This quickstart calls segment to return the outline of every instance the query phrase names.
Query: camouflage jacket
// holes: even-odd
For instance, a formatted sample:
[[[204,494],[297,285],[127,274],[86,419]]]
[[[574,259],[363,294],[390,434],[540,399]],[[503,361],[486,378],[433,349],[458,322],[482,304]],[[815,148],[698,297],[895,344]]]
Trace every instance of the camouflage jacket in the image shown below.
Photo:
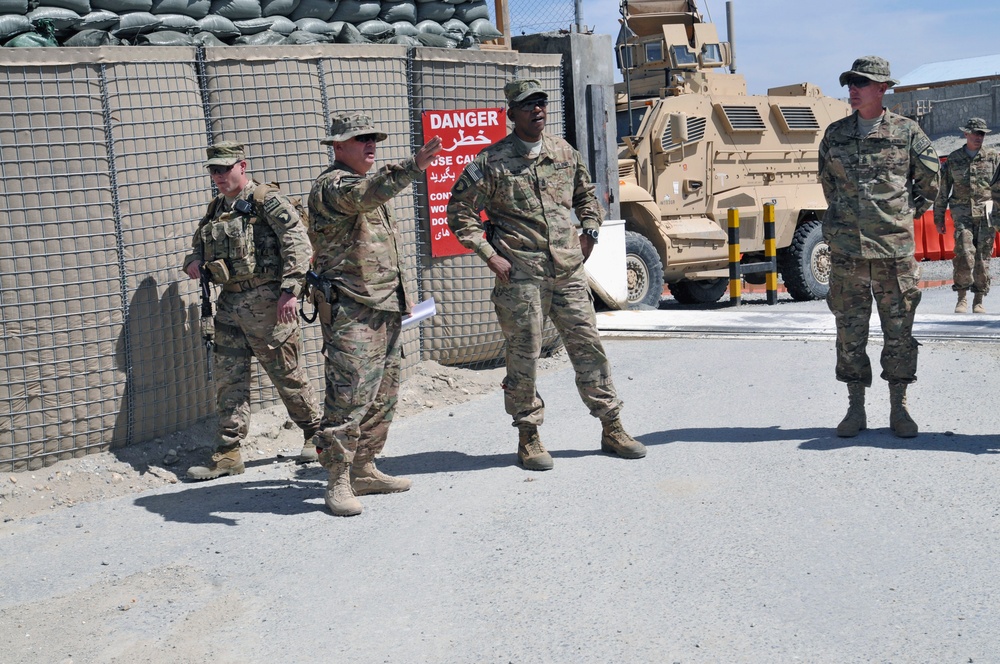
[[[964,145],[948,155],[947,162],[942,166],[940,189],[934,205],[935,224],[944,225],[946,209],[950,206],[955,223],[978,223],[986,220],[986,204],[991,198],[990,186],[1000,164],[1000,153],[993,149],[981,148],[974,157],[970,157]]]
[[[603,222],[603,211],[594,194],[595,188],[579,153],[561,138],[544,135],[541,153],[534,160],[527,158],[523,144],[512,134],[483,150],[465,169],[454,185],[447,209],[449,226],[460,242],[486,261],[498,252],[516,268],[536,277],[567,275],[577,270],[583,262],[578,233],[571,216],[574,209],[584,228],[598,229]],[[479,213],[484,208],[489,218],[490,241],[485,240]]]
[[[939,161],[930,141],[914,121],[884,109],[881,125],[866,137],[858,136],[857,112],[830,124],[819,147],[819,175],[828,206],[823,222],[824,237],[832,251],[854,257],[872,259],[911,256],[915,251],[913,219],[928,210],[938,194]]]
[[[254,204],[253,195],[258,183],[250,181],[236,199],[246,200],[254,206],[251,215],[242,215],[226,204],[225,195],[218,195],[209,205],[193,236],[191,253],[184,258],[184,267],[196,260],[206,262],[221,258],[225,260],[235,280],[256,278],[280,283],[281,289],[288,289],[297,295],[301,293],[312,250],[305,227],[293,204],[283,195],[276,191],[265,196],[262,207]],[[232,263],[241,261],[240,257],[212,255],[212,236],[227,235],[227,241],[235,245],[240,245],[239,232],[248,233],[254,248],[250,260],[245,261],[252,273],[239,276],[242,270]]]
[[[411,158],[398,164],[387,165],[366,176],[359,175],[343,163],[336,162],[319,176],[312,187],[308,203],[310,222],[309,235],[316,250],[315,271],[332,281],[341,292],[362,304],[376,310],[410,312],[414,300],[403,277],[400,232],[391,208],[387,203],[423,173]],[[402,290],[402,299],[397,295]]]

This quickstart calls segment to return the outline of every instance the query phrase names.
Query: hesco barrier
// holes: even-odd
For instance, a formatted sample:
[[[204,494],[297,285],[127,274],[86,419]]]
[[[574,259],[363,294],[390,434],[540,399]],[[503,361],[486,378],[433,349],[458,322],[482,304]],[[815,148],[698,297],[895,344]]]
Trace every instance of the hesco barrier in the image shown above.
[[[180,264],[213,190],[203,165],[206,145],[221,139],[246,142],[250,174],[259,182],[280,182],[284,192],[305,199],[315,177],[332,162],[332,150],[320,144],[333,111],[364,110],[390,134],[379,150],[378,162],[404,159],[422,143],[421,111],[503,106],[502,83],[519,75],[540,78],[550,92],[548,131],[563,135],[560,56],[519,53],[358,45],[196,48],[120,47],[0,50],[0,181],[5,199],[0,246],[0,470],[35,469],[67,457],[129,445],[178,431],[214,413],[214,391],[209,384],[199,324],[198,283],[183,275]],[[404,333],[404,374],[421,359],[472,366],[502,362],[503,344],[489,298],[494,278],[475,256],[431,259],[425,189],[422,182],[393,200],[407,250],[407,278],[415,281],[421,299],[434,296],[439,313],[422,327]],[[305,361],[320,395],[323,389],[320,329],[304,323]],[[278,403],[276,392],[254,362],[253,408]],[[559,344],[550,328],[548,345]]]

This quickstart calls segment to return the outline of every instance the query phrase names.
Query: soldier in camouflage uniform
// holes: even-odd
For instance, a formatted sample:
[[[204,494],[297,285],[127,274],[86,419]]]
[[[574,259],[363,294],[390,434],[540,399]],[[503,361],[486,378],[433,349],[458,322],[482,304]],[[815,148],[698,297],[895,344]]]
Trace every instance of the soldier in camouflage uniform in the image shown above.
[[[316,249],[315,268],[325,287],[316,290],[324,340],[326,393],[323,420],[316,438],[321,463],[330,471],[325,503],[334,515],[349,516],[363,512],[358,495],[407,491],[411,480],[388,476],[377,469],[373,460],[383,450],[396,405],[400,378],[401,353],[400,338],[402,316],[410,312],[413,302],[403,271],[401,237],[389,201],[421,175],[441,149],[441,140],[435,137],[404,162],[387,165],[368,175],[374,164],[377,142],[387,139],[387,134],[375,128],[369,116],[358,113],[344,113],[333,117],[329,136],[321,142],[334,148],[335,163],[316,179],[309,197],[310,224],[309,235]]]
[[[985,313],[983,300],[990,287],[989,264],[993,249],[996,230],[990,223],[986,209],[991,197],[991,185],[1000,165],[1000,153],[993,149],[982,147],[985,135],[991,131],[983,118],[971,118],[960,130],[965,134],[966,144],[949,154],[946,162],[942,167],[940,190],[934,205],[934,220],[938,233],[945,233],[945,211],[950,206],[954,223],[955,244],[953,289],[959,294],[954,313],[968,313],[967,292],[970,288],[974,294],[973,313]]]
[[[830,124],[819,147],[819,176],[829,206],[823,220],[824,237],[831,250],[831,269],[828,305],[837,320],[837,379],[848,384],[850,404],[846,418],[837,426],[837,436],[852,437],[867,426],[863,395],[872,382],[872,370],[866,350],[873,297],[876,303],[884,337],[881,377],[890,384],[890,427],[898,437],[916,437],[918,428],[906,409],[906,386],[916,380],[918,344],[911,334],[915,312],[921,297],[915,251],[913,220],[929,208],[937,195],[939,161],[930,141],[915,122],[886,110],[881,103],[887,89],[898,82],[890,77],[889,62],[876,56],[857,58],[851,70],[840,75],[840,83],[847,86],[854,114]]]
[[[277,390],[292,420],[303,430],[305,441],[299,461],[316,460],[316,450],[310,441],[319,426],[321,414],[313,388],[299,359],[302,351],[297,305],[311,253],[307,232],[293,204],[273,187],[255,183],[248,178],[244,146],[235,142],[222,142],[208,148],[207,168],[220,194],[211,202],[194,235],[192,252],[185,259],[183,269],[191,279],[199,279],[204,269],[221,288],[215,321],[215,377],[219,443],[209,465],[189,468],[189,478],[202,480],[243,473],[245,469],[239,447],[248,432],[250,415],[251,356],[255,356]]]
[[[536,389],[536,364],[541,352],[544,318],[549,317],[562,337],[575,371],[577,388],[590,413],[603,422],[602,450],[630,459],[645,457],[645,447],[625,432],[618,416],[622,407],[613,385],[610,366],[600,340],[592,298],[583,265],[595,245],[604,216],[581,155],[563,139],[543,134],[548,96],[537,79],[512,80],[504,89],[514,130],[505,138],[482,151],[464,170],[452,190],[447,210],[449,225],[460,242],[477,253],[497,276],[491,299],[506,341],[505,407],[519,431],[518,464],[529,470],[551,470],[554,462],[540,440],[537,427],[543,423],[544,404]],[[489,218],[489,242],[484,237],[479,211],[485,209]],[[580,235],[570,215],[574,209],[584,230]]]

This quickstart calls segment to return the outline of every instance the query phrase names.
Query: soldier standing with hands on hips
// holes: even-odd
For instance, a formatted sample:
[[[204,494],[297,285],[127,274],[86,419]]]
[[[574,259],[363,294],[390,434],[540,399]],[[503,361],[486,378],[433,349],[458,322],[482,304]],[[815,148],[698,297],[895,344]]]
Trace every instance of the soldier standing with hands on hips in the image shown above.
[[[614,389],[610,366],[600,340],[592,298],[583,265],[595,246],[604,216],[580,153],[562,139],[544,134],[548,94],[536,78],[511,81],[504,88],[514,129],[510,135],[482,151],[464,170],[454,186],[447,210],[449,224],[458,241],[478,254],[497,277],[491,298],[506,342],[505,407],[519,433],[517,461],[525,470],[550,470],[554,460],[542,444],[537,428],[543,423],[544,403],[536,390],[536,367],[541,351],[544,320],[548,316],[560,334],[575,371],[577,388],[590,413],[602,422],[601,450],[633,460],[647,455],[645,447],[626,433],[618,416],[623,406]],[[484,238],[479,213],[484,208],[489,218],[489,241]],[[579,235],[570,213],[572,208],[579,218],[584,232]]]
[[[836,320],[836,379],[849,385],[849,410],[835,431],[839,437],[853,437],[866,428],[865,391],[872,383],[871,363],[866,351],[873,298],[877,307],[884,338],[881,377],[890,384],[890,428],[897,437],[915,437],[919,429],[906,408],[906,386],[916,381],[918,345],[912,334],[915,312],[922,296],[918,285],[919,269],[915,256],[914,220],[928,210],[938,194],[939,161],[930,141],[914,121],[889,111],[882,104],[886,90],[898,82],[891,77],[889,63],[880,57],[867,56],[856,59],[851,69],[840,75],[840,84],[848,87],[850,104],[855,113],[829,125],[819,147],[819,177],[829,207],[823,219],[823,234],[831,252],[830,288],[827,303]]]
[[[216,405],[219,421],[217,450],[207,466],[193,466],[187,471],[190,479],[203,480],[243,473],[245,469],[240,453],[240,443],[248,434],[250,415],[251,358],[255,355],[278,392],[292,420],[303,430],[305,441],[299,461],[309,461],[318,458],[311,439],[319,426],[321,415],[314,392],[301,362],[302,349],[297,307],[311,253],[307,232],[294,206],[272,186],[256,184],[248,176],[244,145],[237,142],[220,142],[208,148],[207,168],[219,194],[210,204],[193,237],[193,250],[185,259],[183,269],[191,279],[200,279],[204,270],[221,289],[215,321]]]
[[[402,315],[410,313],[413,305],[403,270],[401,236],[389,201],[422,174],[441,149],[441,138],[432,138],[408,160],[384,166],[369,175],[375,161],[377,143],[388,138],[362,113],[342,113],[333,117],[329,135],[321,143],[333,146],[335,162],[316,179],[309,196],[310,237],[316,249],[315,266],[321,285],[314,288],[324,339],[326,396],[322,424],[315,438],[321,464],[330,472],[324,503],[335,516],[350,516],[362,513],[359,495],[408,491],[411,480],[389,476],[375,468],[375,457],[383,450],[397,402],[400,378],[401,352],[400,338]]]
[[[967,290],[974,292],[973,313],[986,313],[983,301],[990,288],[989,265],[997,230],[991,224],[985,207],[991,198],[991,186],[1000,166],[1000,153],[993,149],[983,147],[984,136],[991,131],[983,118],[970,118],[960,130],[965,134],[966,144],[949,154],[942,168],[940,189],[934,205],[934,221],[938,233],[946,233],[945,214],[947,207],[951,208],[954,225],[953,289],[958,295],[954,313],[968,313]],[[1000,222],[1000,211],[995,211],[992,217]]]

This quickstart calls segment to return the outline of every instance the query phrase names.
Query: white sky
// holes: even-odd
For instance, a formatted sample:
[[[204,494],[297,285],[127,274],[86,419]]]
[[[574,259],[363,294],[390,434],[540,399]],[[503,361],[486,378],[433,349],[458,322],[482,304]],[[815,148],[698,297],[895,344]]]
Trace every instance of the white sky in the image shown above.
[[[995,36],[1000,24],[1000,3],[995,0],[825,0],[734,0],[737,72],[745,76],[750,94],[762,94],[770,87],[805,82],[817,83],[825,94],[840,98],[847,96],[838,84],[839,73],[849,69],[855,58],[862,55],[878,55],[889,60],[893,76],[897,79],[924,64],[1000,53],[1000,40]],[[613,40],[618,34],[620,13],[618,0],[583,0],[583,23],[601,33],[610,34]],[[724,0],[698,0],[698,6],[705,19],[715,22],[721,39],[726,40],[726,9]]]

